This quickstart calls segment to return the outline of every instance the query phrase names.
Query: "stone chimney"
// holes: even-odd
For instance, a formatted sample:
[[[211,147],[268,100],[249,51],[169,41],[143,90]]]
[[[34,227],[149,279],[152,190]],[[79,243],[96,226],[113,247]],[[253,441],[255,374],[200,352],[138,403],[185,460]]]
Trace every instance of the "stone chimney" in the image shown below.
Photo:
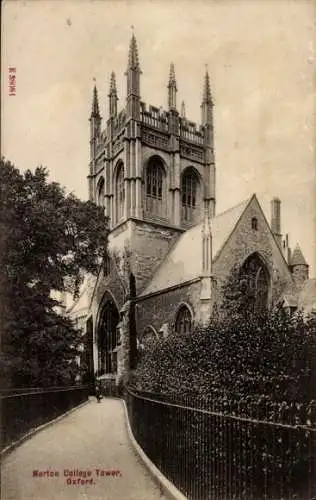
[[[281,223],[281,202],[279,198],[275,197],[271,200],[271,230],[275,237],[277,241],[280,248],[282,249],[282,244]]]

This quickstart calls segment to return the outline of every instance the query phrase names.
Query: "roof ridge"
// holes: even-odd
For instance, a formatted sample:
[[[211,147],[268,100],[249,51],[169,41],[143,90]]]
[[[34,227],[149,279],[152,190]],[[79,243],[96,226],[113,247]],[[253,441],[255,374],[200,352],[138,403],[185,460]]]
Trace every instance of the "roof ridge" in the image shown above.
[[[229,208],[228,208],[222,212],[221,212],[213,217],[215,218],[219,217],[229,212],[234,210],[244,204],[247,204],[255,195],[253,194],[252,196],[247,198],[235,205]],[[211,220],[212,222],[212,219]]]

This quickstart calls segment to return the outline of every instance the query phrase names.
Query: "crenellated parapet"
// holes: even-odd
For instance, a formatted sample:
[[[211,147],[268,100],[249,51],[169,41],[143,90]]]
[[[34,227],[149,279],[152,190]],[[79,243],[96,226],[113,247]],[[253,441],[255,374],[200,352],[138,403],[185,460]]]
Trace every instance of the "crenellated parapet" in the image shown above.
[[[151,105],[147,108],[145,103],[141,101],[141,109],[140,120],[142,124],[148,127],[156,129],[162,132],[168,132],[168,112],[164,111],[160,108]]]

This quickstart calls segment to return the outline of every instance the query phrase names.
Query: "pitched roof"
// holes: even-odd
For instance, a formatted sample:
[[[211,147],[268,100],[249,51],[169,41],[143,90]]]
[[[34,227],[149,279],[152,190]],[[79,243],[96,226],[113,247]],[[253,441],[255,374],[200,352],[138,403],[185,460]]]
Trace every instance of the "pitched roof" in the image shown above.
[[[203,222],[183,232],[168,254],[163,262],[158,268],[152,279],[140,296],[142,296],[180,284],[201,276],[202,266],[202,238]],[[215,260],[221,249],[229,237],[250,200],[249,199],[218,215],[211,220],[213,260]]]
[[[241,216],[244,211],[249,203],[253,196],[252,197],[225,211],[219,214],[211,220],[212,244],[213,260],[216,260],[219,252],[222,248],[232,232]]]
[[[66,310],[66,312],[69,316],[74,317],[79,314],[85,314],[87,313],[89,304],[88,303],[88,288],[86,284],[83,285],[81,292],[77,300],[75,300],[71,306]]]
[[[308,265],[306,261],[299,245],[300,244],[297,244],[291,256],[289,265],[291,266],[302,265]]]

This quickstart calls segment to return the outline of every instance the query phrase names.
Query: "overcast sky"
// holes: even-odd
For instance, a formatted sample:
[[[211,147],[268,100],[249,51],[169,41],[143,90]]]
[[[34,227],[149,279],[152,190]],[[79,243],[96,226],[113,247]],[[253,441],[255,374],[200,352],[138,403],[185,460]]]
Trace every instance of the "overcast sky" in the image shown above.
[[[2,153],[22,170],[43,164],[49,169],[51,177],[82,198],[87,198],[87,180],[89,157],[89,124],[93,79],[96,78],[99,91],[101,114],[106,118],[109,77],[112,70],[116,72],[120,107],[124,105],[126,93],[125,71],[132,24],[138,43],[141,68],[141,98],[149,104],[166,106],[169,63],[174,61],[178,88],[178,104],[184,99],[188,118],[199,122],[203,74],[208,64],[215,105],[215,146],[217,173],[217,213],[226,209],[256,192],[266,214],[270,220],[270,198],[278,195],[282,201],[282,232],[290,232],[290,243],[294,246],[298,240],[315,276],[316,267],[315,140],[315,36],[316,10],[314,0],[174,0],[105,0],[101,1],[73,0],[6,0],[2,6]],[[8,67],[16,67],[16,96],[8,96]]]

